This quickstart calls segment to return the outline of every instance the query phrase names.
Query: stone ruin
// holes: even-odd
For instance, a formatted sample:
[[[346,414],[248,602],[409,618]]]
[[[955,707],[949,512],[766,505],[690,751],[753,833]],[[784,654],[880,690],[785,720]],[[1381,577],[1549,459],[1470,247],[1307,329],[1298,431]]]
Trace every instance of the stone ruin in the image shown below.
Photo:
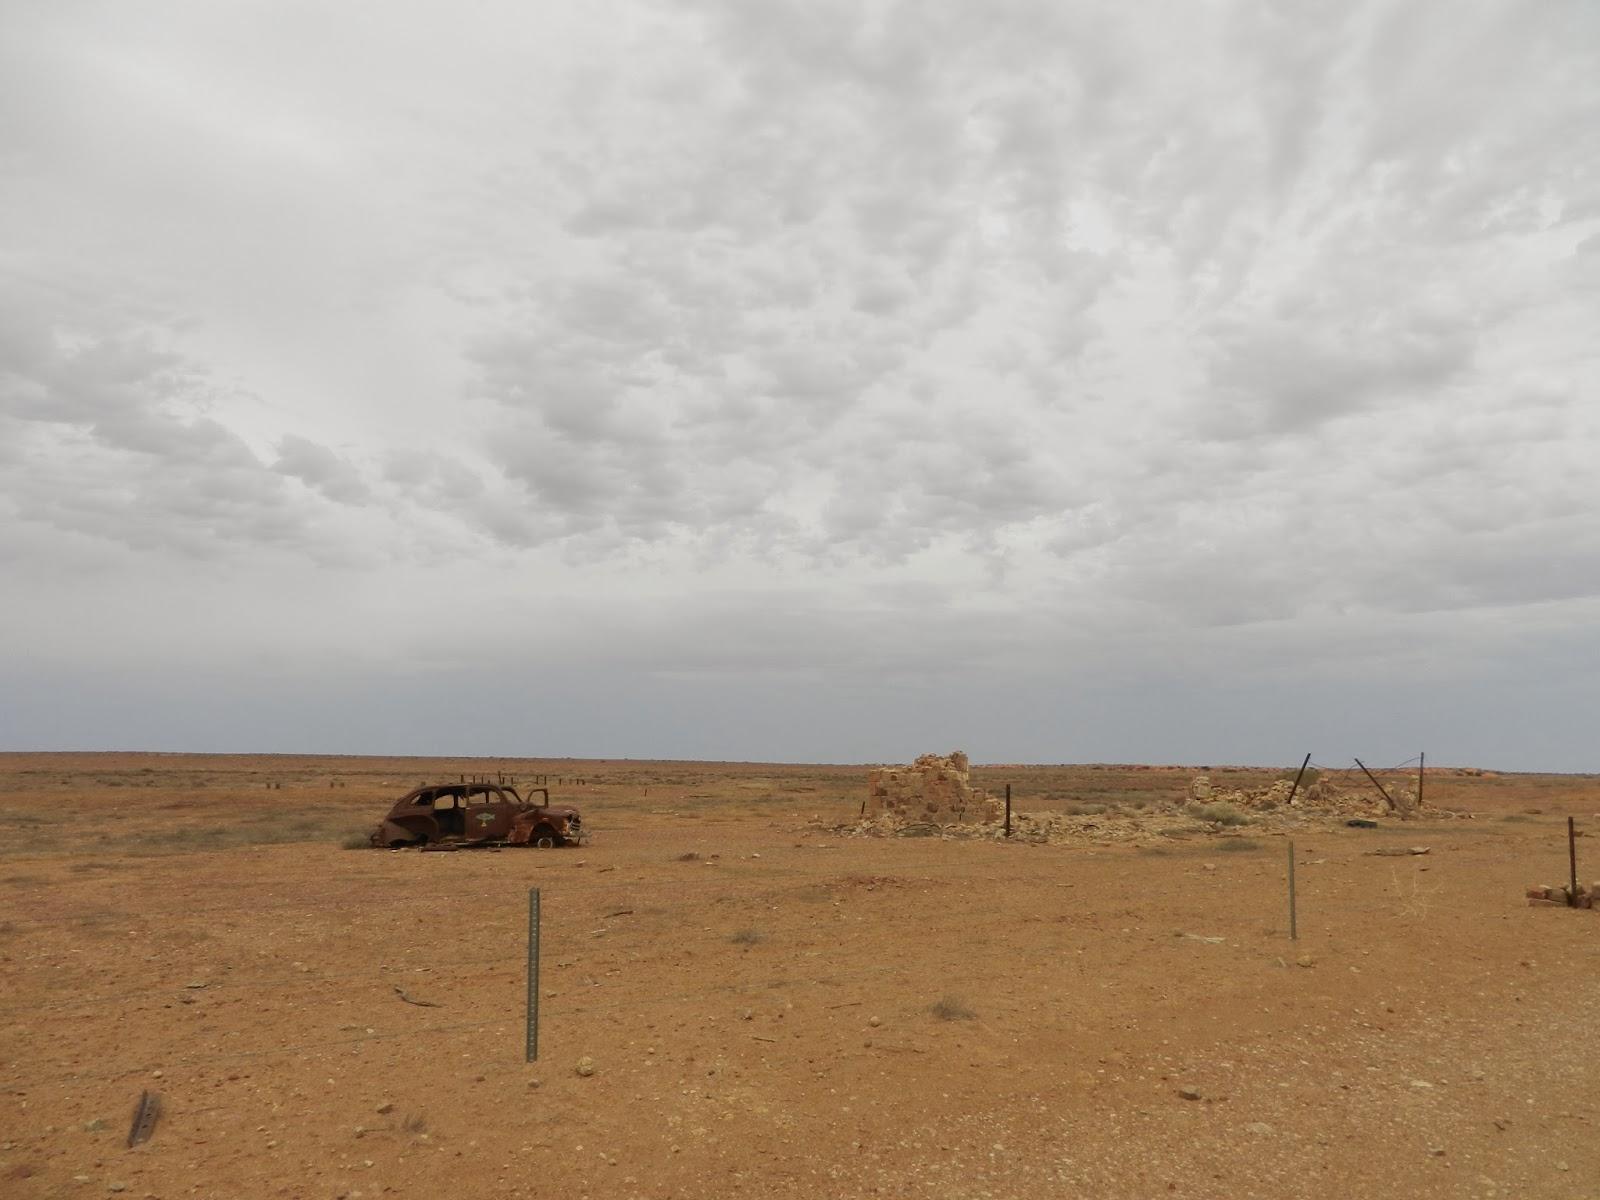
[[[1207,775],[1200,775],[1191,780],[1187,799],[1196,804],[1224,803],[1248,812],[1265,812],[1283,807],[1313,811],[1324,814],[1362,817],[1386,815],[1408,819],[1418,814],[1419,807],[1415,793],[1408,788],[1391,784],[1387,789],[1393,809],[1374,791],[1345,791],[1324,777],[1302,787],[1290,799],[1293,785],[1289,779],[1279,779],[1265,787],[1242,790],[1215,787]]]
[[[862,814],[867,820],[888,817],[907,822],[936,824],[941,826],[982,824],[998,821],[1002,815],[1002,802],[981,789],[971,787],[968,755],[961,751],[955,751],[946,756],[925,753],[908,766],[889,766],[874,768],[869,772],[868,795]]]

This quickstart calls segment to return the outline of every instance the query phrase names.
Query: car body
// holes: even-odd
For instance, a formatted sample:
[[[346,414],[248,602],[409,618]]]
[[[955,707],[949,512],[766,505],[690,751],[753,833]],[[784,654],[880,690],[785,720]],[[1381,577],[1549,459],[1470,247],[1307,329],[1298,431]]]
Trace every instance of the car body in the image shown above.
[[[525,800],[513,786],[495,782],[426,784],[410,792],[396,802],[371,836],[373,846],[391,848],[437,844],[477,845],[504,844],[544,848],[579,843],[583,836],[581,817],[576,807],[551,805],[547,788],[530,789]]]

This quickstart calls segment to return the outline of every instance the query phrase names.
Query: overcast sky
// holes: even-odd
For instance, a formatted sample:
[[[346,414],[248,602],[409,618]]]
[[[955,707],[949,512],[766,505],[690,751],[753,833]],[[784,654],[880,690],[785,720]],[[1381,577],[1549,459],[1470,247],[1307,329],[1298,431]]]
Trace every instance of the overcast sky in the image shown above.
[[[1592,0],[1398,0],[1375,3],[771,0],[161,3],[0,0],[0,749],[161,749],[890,761],[961,746],[978,761],[1349,762],[1351,755],[1529,769],[1600,770],[1600,12]]]

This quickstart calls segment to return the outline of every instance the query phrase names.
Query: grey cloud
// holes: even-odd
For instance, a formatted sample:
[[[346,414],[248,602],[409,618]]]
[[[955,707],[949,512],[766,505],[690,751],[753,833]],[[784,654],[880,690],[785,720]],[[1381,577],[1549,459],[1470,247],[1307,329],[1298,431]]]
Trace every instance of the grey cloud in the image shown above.
[[[1593,165],[1600,159],[1600,132],[1586,115],[1600,99],[1600,19],[1589,5],[1559,4],[1528,11],[1518,6],[1482,3],[1459,5],[1436,3],[1386,7],[1373,35],[1368,76],[1372,91],[1372,118],[1367,133],[1367,154],[1386,172],[1396,220],[1419,242],[1473,236],[1486,232],[1538,229],[1549,220],[1541,205],[1553,192],[1566,198],[1559,220],[1587,220],[1600,212],[1600,180]],[[1558,102],[1543,86],[1530,86],[1531,80],[1547,82],[1561,93]]]
[[[173,336],[171,329],[152,328],[116,311],[94,311],[72,290],[15,280],[0,292],[0,312],[29,312],[28,319],[11,326],[0,366],[0,432],[32,449],[4,484],[19,518],[54,529],[147,550],[169,549],[190,557],[218,557],[259,545],[303,550],[316,544],[309,513],[284,492],[281,482],[232,429],[208,413],[216,399],[206,370],[179,352],[158,343]],[[322,485],[351,496],[352,480],[336,472],[323,476]],[[330,464],[305,461],[305,469],[327,471]]]
[[[1366,408],[1386,398],[1412,401],[1461,375],[1469,368],[1474,344],[1470,327],[1439,326],[1425,323],[1387,327],[1370,319],[1357,321],[1329,312],[1326,323],[1310,320],[1258,322],[1217,333],[1217,355],[1210,369],[1210,381],[1224,405],[1232,400],[1236,408],[1214,407],[1204,419],[1236,435],[1249,431],[1268,434],[1296,431]]]
[[[371,491],[355,466],[326,447],[302,437],[290,434],[282,438],[278,447],[278,457],[272,469],[280,474],[295,478],[337,502],[351,504],[363,503],[371,498]]]

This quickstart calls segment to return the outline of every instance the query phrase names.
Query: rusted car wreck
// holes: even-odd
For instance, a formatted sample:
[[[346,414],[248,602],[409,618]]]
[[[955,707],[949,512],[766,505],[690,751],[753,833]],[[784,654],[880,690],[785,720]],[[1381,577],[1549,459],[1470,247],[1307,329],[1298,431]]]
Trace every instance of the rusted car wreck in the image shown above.
[[[579,843],[584,835],[578,809],[550,804],[547,788],[530,789],[525,800],[512,785],[476,782],[424,785],[398,800],[371,836],[372,846],[387,848],[439,845],[524,845],[543,848]]]

